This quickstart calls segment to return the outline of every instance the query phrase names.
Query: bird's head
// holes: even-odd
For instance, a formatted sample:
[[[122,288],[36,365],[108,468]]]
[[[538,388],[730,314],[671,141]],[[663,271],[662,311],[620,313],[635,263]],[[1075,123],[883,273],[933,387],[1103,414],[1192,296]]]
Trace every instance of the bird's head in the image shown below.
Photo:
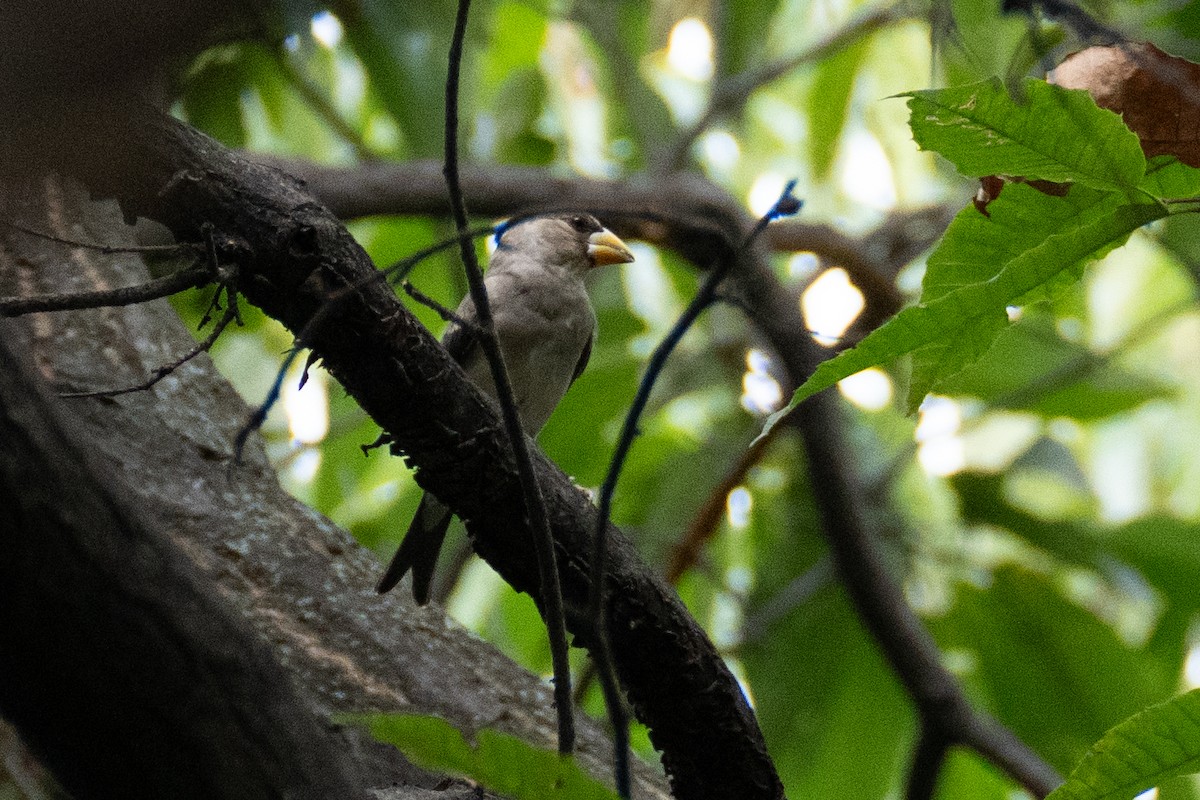
[[[529,255],[548,267],[555,267],[580,275],[597,266],[633,262],[634,257],[624,242],[600,223],[594,216],[580,212],[530,217],[501,230],[497,249],[517,255]]]

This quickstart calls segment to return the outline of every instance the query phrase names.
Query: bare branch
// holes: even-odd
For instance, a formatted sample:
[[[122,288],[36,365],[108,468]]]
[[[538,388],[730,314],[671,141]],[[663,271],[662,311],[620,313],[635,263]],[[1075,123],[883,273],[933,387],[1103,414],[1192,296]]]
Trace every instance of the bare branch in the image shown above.
[[[209,351],[229,324],[239,318],[236,293],[230,292],[226,311],[216,323],[208,336],[185,354],[172,362],[158,367],[148,379],[138,385],[117,389],[59,393],[59,397],[68,398],[101,397],[111,397],[148,390],[201,353]]]
[[[216,270],[207,264],[181,270],[139,285],[109,290],[100,290],[76,293],[56,293],[17,297],[0,298],[0,317],[15,317],[30,313],[88,309],[131,305],[165,297],[210,283],[216,277]]]
[[[0,224],[34,237],[72,247],[92,250],[106,255],[119,253],[162,254],[181,254],[187,252],[195,252],[197,248],[191,244],[150,245],[138,246],[117,246],[85,242],[69,239],[40,231],[9,220],[0,220]]]
[[[569,754],[574,750],[575,728],[571,695],[571,679],[564,607],[553,538],[542,492],[535,473],[513,391],[496,334],[490,303],[473,243],[466,235],[470,227],[458,173],[458,96],[463,44],[469,16],[470,0],[458,0],[455,28],[449,52],[449,66],[446,83],[444,173],[454,219],[460,238],[460,249],[478,319],[479,343],[488,362],[501,409],[504,426],[514,455],[534,543],[540,580],[539,595],[549,636],[554,675],[556,707],[559,722],[558,741],[559,753]],[[629,794],[628,773],[625,769],[624,796]]]
[[[951,742],[942,730],[923,724],[911,761],[905,796],[907,800],[931,800],[935,795],[939,776]]]
[[[612,181],[554,176],[539,168],[493,165],[486,167],[461,165],[461,183],[475,214],[503,217],[536,209],[592,210],[623,237],[635,238],[674,249],[706,269],[717,252],[740,233],[726,228],[731,215],[742,216],[741,205],[715,184],[692,175],[677,174],[650,181]],[[845,267],[852,281],[863,291],[867,304],[862,317],[862,327],[879,324],[899,309],[902,299],[893,283],[898,270],[930,247],[942,233],[956,210],[943,205],[892,214],[874,231],[861,239],[845,235],[826,224],[781,220],[770,226],[762,237],[774,252],[812,251],[828,264]],[[439,163],[428,161],[399,164],[383,162],[336,168],[298,159],[274,159],[256,154],[253,158],[301,177],[334,213],[346,219],[382,214],[449,214]]]

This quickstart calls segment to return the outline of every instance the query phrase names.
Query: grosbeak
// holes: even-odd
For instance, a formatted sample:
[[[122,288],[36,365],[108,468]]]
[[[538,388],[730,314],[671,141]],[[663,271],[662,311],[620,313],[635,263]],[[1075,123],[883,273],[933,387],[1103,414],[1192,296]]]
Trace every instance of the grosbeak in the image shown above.
[[[633,262],[633,256],[623,242],[588,213],[542,215],[519,221],[503,229],[484,279],[497,335],[525,433],[536,436],[575,379],[582,373],[590,356],[596,320],[584,283],[585,274],[597,266]],[[378,584],[377,592],[389,592],[411,569],[414,600],[423,605],[429,601],[432,578],[452,512],[432,495],[426,492],[399,549]],[[442,343],[474,383],[494,398],[496,393],[489,368],[472,326],[476,319],[475,305],[468,295],[457,308],[456,317],[466,325],[450,324]]]

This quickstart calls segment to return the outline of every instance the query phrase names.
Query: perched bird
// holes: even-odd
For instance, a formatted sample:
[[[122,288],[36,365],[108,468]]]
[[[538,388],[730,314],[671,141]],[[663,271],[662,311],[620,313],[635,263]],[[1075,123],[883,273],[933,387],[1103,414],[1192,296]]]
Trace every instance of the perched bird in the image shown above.
[[[584,284],[584,276],[595,266],[633,262],[633,256],[623,242],[590,214],[574,213],[533,217],[514,223],[502,232],[484,278],[496,331],[525,433],[536,437],[574,380],[583,372],[590,354],[596,321]],[[426,492],[401,545],[377,587],[379,593],[390,591],[411,568],[413,575],[413,596],[420,605],[428,603],[433,572],[453,512]],[[451,323],[442,342],[475,384],[495,398],[495,388],[486,359],[471,329]],[[457,317],[467,323],[476,321],[476,308],[468,295],[456,310]]]

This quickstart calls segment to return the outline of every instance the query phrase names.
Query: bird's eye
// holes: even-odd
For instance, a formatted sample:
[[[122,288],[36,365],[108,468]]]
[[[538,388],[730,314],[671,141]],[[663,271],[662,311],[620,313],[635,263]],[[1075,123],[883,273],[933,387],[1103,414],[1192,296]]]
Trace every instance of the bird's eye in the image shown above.
[[[570,218],[569,222],[577,231],[584,232],[589,232],[595,230],[595,224],[587,217],[578,215]]]

